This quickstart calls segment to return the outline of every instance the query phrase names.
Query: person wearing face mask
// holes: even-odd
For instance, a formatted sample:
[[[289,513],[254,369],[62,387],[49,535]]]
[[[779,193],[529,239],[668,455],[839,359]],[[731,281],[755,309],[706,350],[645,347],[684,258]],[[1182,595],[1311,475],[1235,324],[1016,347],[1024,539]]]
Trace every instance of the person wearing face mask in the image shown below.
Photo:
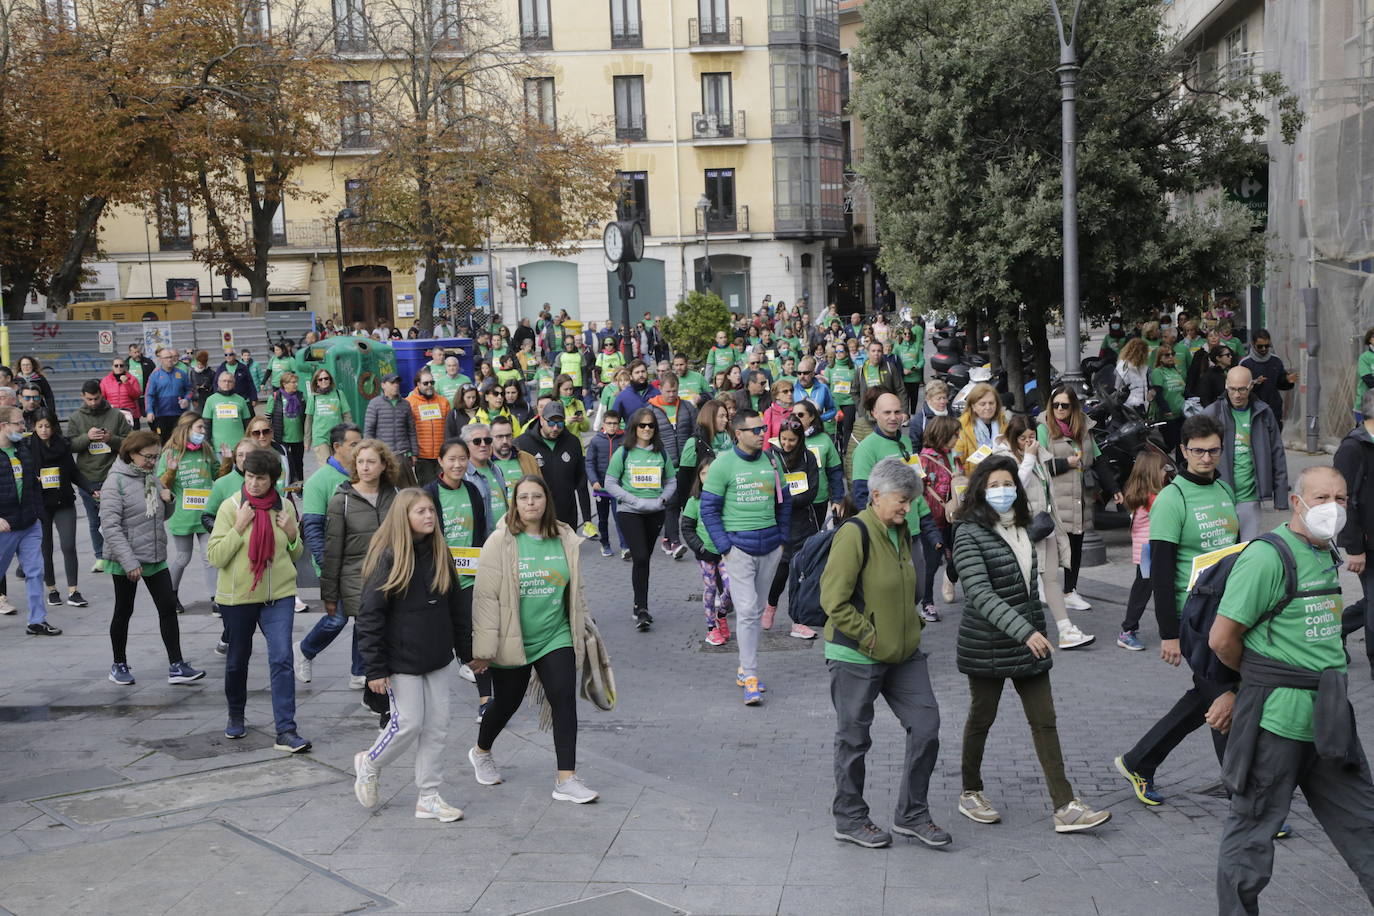
[[[1018,693],[1052,800],[1054,832],[1066,833],[1090,830],[1110,820],[1111,812],[1094,810],[1076,797],[1065,774],[1050,680],[1053,645],[1046,635],[1045,612],[1033,586],[1037,572],[1036,552],[1027,529],[1030,521],[1029,502],[1018,480],[1016,461],[999,453],[979,462],[970,478],[954,537],[954,561],[965,595],[956,652],[958,670],[968,677],[971,702],[963,736],[962,789],[958,804],[959,812],[979,824],[997,823],[1002,817],[985,796],[981,768],[988,732],[994,723],[1006,680],[1010,680]]]
[[[1217,876],[1218,912],[1224,916],[1259,913],[1258,897],[1269,882],[1273,863],[1273,839],[1283,828],[1295,788],[1299,788],[1328,837],[1356,875],[1370,900],[1374,904],[1374,853],[1367,840],[1374,831],[1374,788],[1346,691],[1346,656],[1341,639],[1341,589],[1338,577],[1340,557],[1331,547],[1346,523],[1347,484],[1341,473],[1329,465],[1305,468],[1288,500],[1291,517],[1273,533],[1290,551],[1297,568],[1292,590],[1278,548],[1267,542],[1250,544],[1234,562],[1209,635],[1209,645],[1223,663],[1241,673],[1240,686],[1232,704],[1208,711],[1208,725],[1230,735],[1221,778],[1233,797],[1219,848]]]
[[[1124,325],[1120,317],[1115,316],[1109,320],[1107,332],[1100,347],[1099,359],[1105,361],[1115,361],[1127,339]]]
[[[1235,367],[1225,375],[1225,399],[1219,399],[1203,412],[1220,422],[1223,430],[1223,453],[1217,465],[1218,476],[1232,486],[1237,502],[1236,509],[1240,522],[1240,540],[1249,541],[1260,532],[1260,501],[1271,498],[1277,512],[1286,501],[1289,492],[1286,457],[1276,416],[1266,403],[1252,396],[1253,379],[1249,368]]]
[[[162,483],[172,494],[173,510],[168,520],[168,527],[174,548],[169,567],[173,591],[178,592],[185,569],[189,565],[198,539],[204,545],[208,544],[209,533],[204,525],[203,517],[218,471],[219,462],[214,453],[207,431],[207,423],[198,413],[187,412],[178,421],[159,459],[156,472]],[[205,565],[206,584],[212,595],[215,591],[217,569],[206,560]],[[177,613],[184,613],[184,607],[178,596]]]

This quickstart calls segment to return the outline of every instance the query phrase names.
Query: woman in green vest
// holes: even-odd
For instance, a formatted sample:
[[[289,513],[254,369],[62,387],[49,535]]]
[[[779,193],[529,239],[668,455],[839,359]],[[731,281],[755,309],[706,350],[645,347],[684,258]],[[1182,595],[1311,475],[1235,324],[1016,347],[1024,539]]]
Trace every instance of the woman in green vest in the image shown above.
[[[330,430],[340,422],[352,422],[351,410],[335,387],[332,375],[327,369],[318,368],[312,377],[306,406],[304,436],[315,453],[318,464],[324,465],[330,456],[328,442]]]
[[[171,492],[173,511],[167,522],[173,549],[169,564],[172,587],[178,594],[183,574],[190,562],[198,539],[208,548],[209,530],[204,526],[203,518],[219,468],[206,420],[195,412],[186,412],[180,417],[158,462],[156,472],[164,486]],[[206,560],[204,566],[206,582],[211,595],[215,593],[218,571]],[[184,613],[184,607],[178,596],[177,613]]]

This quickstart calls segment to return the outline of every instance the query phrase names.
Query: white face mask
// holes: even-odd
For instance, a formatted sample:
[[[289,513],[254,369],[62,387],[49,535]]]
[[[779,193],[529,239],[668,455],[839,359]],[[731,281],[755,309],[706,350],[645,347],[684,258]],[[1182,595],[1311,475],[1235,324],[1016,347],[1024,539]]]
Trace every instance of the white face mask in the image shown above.
[[[1300,495],[1299,500],[1306,510],[1302,520],[1310,535],[1318,540],[1331,541],[1342,531],[1347,519],[1347,509],[1335,502],[1324,503],[1314,507],[1309,507]]]

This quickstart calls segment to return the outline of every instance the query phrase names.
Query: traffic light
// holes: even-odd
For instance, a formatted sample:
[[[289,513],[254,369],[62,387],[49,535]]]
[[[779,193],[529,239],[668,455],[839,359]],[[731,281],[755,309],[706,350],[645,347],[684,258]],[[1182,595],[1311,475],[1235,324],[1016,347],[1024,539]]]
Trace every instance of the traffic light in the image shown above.
[[[518,287],[520,296],[524,297],[528,295],[528,282],[524,279],[520,279]]]
[[[514,267],[509,267],[505,269],[506,284],[514,290],[518,286],[517,269]]]

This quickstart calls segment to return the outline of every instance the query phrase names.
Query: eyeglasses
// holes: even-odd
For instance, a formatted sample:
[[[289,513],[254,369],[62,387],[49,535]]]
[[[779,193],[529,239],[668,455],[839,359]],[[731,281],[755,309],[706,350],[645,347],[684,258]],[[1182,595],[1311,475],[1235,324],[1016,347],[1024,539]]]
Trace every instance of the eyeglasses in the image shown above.
[[[125,368],[126,363],[114,363],[112,368]]]
[[[562,418],[556,418],[552,419],[545,419],[544,422],[551,426],[561,427],[565,425],[565,420]]]
[[[1258,351],[1267,351],[1271,349],[1271,344],[1255,344],[1254,349]]]
[[[140,452],[135,455],[140,460],[146,462],[156,462],[160,456],[160,452],[151,454]]]
[[[1248,393],[1250,390],[1250,386],[1242,386],[1238,387],[1232,386],[1226,386],[1226,391],[1230,393],[1241,394]]]
[[[261,429],[252,431],[249,435],[256,437],[270,437],[273,432],[269,429]]]
[[[1199,458],[1205,457],[1218,458],[1222,453],[1222,447],[1218,447],[1207,449],[1189,447],[1185,446],[1183,450],[1191,456]]]
[[[1057,401],[1052,403],[1052,406],[1056,409],[1061,409],[1066,410],[1071,409],[1071,403],[1066,401],[1062,402]]]
[[[478,445],[490,445],[494,440],[490,437],[475,437],[469,440],[471,444]]]

